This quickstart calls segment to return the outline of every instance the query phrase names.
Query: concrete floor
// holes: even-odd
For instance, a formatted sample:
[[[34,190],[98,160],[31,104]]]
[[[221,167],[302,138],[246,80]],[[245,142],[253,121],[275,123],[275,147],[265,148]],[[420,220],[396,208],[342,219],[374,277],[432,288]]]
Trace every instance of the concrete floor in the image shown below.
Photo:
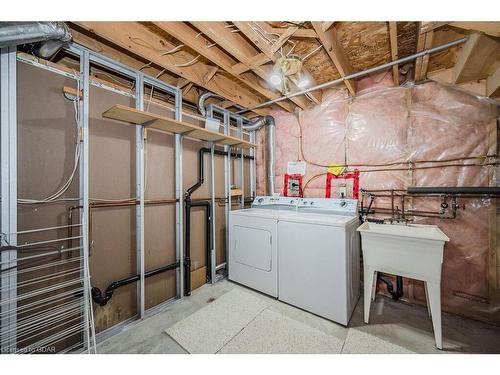
[[[182,320],[231,290],[239,288],[267,301],[269,305],[268,310],[282,314],[309,327],[316,329],[343,341],[341,349],[333,353],[500,353],[500,328],[449,314],[443,313],[443,350],[437,350],[434,345],[434,340],[431,322],[424,307],[409,305],[380,296],[372,304],[369,325],[363,323],[363,303],[361,298],[347,328],[226,280],[224,280],[212,285],[206,285],[194,291],[191,296],[180,301],[175,302],[156,315],[139,322],[99,344],[97,353],[187,353],[184,349],[166,333],[165,329]]]

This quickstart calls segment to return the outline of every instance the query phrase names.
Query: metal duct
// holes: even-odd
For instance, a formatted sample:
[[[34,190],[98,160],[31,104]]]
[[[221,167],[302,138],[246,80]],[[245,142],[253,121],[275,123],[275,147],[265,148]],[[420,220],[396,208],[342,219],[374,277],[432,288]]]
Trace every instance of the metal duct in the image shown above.
[[[273,116],[261,116],[247,124],[243,124],[243,129],[249,131],[255,131],[267,125],[267,195],[273,195],[275,190],[274,180],[275,160],[275,122]],[[218,95],[210,92],[207,92],[199,96],[198,103],[198,110],[203,117],[206,117],[205,100],[211,97],[225,99]]]
[[[259,129],[263,127],[263,126],[267,126],[267,195],[273,195],[275,191],[274,179],[275,165],[275,121],[273,117],[268,115],[260,117],[247,124],[243,125],[243,129],[249,131],[254,131]]]
[[[45,58],[49,58],[59,51],[65,43],[71,42],[72,36],[69,29],[65,22],[4,22],[0,24],[0,48],[8,46],[34,44],[28,49],[34,54],[39,57]]]
[[[203,117],[206,117],[206,112],[205,103],[204,105],[205,100],[211,97],[222,99],[224,99],[224,98],[218,95],[211,92],[205,92],[205,93],[199,96],[198,103],[198,109],[200,113]]]

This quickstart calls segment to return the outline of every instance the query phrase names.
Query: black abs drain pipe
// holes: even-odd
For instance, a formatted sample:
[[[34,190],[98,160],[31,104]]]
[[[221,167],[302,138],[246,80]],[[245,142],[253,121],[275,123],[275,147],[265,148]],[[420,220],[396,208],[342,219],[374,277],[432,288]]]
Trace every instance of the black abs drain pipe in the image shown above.
[[[204,154],[212,153],[210,148],[200,148],[198,152],[198,178],[197,182],[187,189],[184,195],[185,222],[184,241],[184,295],[189,296],[191,292],[191,243],[190,239],[191,233],[191,207],[205,207],[206,212],[205,223],[206,227],[205,246],[207,261],[207,281],[210,281],[211,275],[210,271],[211,267],[211,253],[210,248],[211,244],[212,220],[211,221],[213,207],[212,206],[211,201],[192,201],[191,195],[203,185],[204,181]],[[239,157],[242,156],[235,153],[230,153],[216,149],[214,149],[214,155],[225,156]],[[254,159],[254,157],[249,155],[242,155],[246,159]]]
[[[101,306],[105,306],[112,297],[115,289],[136,282],[140,280],[140,275],[135,275],[128,278],[112,282],[106,289],[104,293],[97,287],[92,287],[91,292],[93,301],[97,303]],[[145,273],[145,279],[161,273],[176,269],[180,266],[179,261],[171,264],[149,271]]]
[[[396,276],[396,291],[394,291],[394,288],[392,282],[385,277],[385,275],[378,274],[378,279],[384,283],[386,285],[388,293],[392,295],[392,299],[397,300],[403,296],[403,278],[400,276]]]
[[[207,262],[207,271],[206,278],[207,282],[211,282],[211,271],[210,273],[211,265],[211,219],[212,205],[210,201],[191,201],[190,197],[185,200],[185,221],[186,225],[185,230],[185,252],[184,263],[185,267],[184,288],[185,295],[189,296],[191,292],[191,261],[190,254],[191,250],[190,239],[191,235],[190,231],[191,225],[191,207],[205,207],[205,226],[206,230],[205,235],[205,250]]]

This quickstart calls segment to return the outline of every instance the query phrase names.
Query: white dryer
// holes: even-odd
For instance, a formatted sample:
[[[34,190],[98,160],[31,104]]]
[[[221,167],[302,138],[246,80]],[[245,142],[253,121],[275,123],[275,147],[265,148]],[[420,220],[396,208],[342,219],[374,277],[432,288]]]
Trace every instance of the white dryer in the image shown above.
[[[296,209],[297,200],[283,197],[257,197],[250,209],[231,211],[229,215],[229,241],[230,247],[228,253],[228,279],[237,282],[272,296],[278,298],[278,249],[277,226],[278,220],[281,214]]]

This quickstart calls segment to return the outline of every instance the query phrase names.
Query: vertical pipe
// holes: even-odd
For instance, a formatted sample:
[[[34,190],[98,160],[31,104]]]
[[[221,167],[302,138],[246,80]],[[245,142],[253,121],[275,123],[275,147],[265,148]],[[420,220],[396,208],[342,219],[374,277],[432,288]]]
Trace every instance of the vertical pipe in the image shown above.
[[[211,216],[210,229],[212,234],[211,239],[211,250],[210,248],[211,260],[210,279],[212,284],[216,282],[216,221],[216,217],[215,186],[215,159],[214,155],[215,145],[213,142],[210,142],[210,184],[209,191],[211,202]],[[212,105],[209,105],[207,111],[207,116],[213,117],[213,109]]]
[[[225,207],[225,250],[226,270],[227,272],[227,265],[229,242],[229,213],[231,209],[232,202],[231,195],[231,146],[224,146],[224,150],[227,154],[224,156],[225,164],[225,197],[227,197],[227,203]],[[223,115],[224,121],[224,135],[230,135],[230,112],[226,110]],[[213,266],[216,267],[216,265]]]
[[[81,134],[82,139],[80,145],[81,149],[80,188],[81,193],[80,202],[83,208],[80,212],[80,221],[82,225],[82,240],[84,275],[84,312],[85,328],[84,339],[85,347],[89,353],[91,348],[90,331],[92,332],[94,351],[96,350],[95,335],[92,310],[90,289],[89,250],[89,147],[90,136],[89,127],[89,91],[90,59],[89,52],[84,50],[80,55],[80,75],[81,89],[83,94],[81,102],[80,120]]]
[[[255,150],[252,146],[252,148],[250,148],[250,156],[254,157],[250,161],[250,195],[253,200],[255,196],[256,186],[256,175],[255,170],[256,172],[255,155]],[[250,136],[250,142],[255,143],[256,139],[256,136],[255,131],[251,131]]]
[[[184,260],[185,264],[184,295],[189,296],[191,289],[191,269],[190,246],[190,240],[191,236],[190,232],[191,224],[191,198],[187,197],[185,201],[185,211],[184,216],[186,224],[185,231],[185,241],[184,245],[186,250],[185,249]]]
[[[177,201],[176,206],[176,257],[179,264],[176,274],[177,298],[182,298],[184,294],[184,268],[183,229],[183,212],[182,210],[184,205],[183,196],[183,186],[182,163],[182,146],[183,136],[179,134],[175,134],[175,196]],[[182,91],[178,88],[175,97],[175,119],[182,122]]]
[[[137,273],[140,277],[137,286],[137,308],[139,316],[142,320],[145,316],[145,249],[144,226],[144,201],[145,161],[145,128],[141,125],[136,125],[136,145],[135,149],[136,153],[136,196],[140,203],[136,208],[136,245]],[[138,73],[135,78],[136,96],[136,101],[135,105],[137,110],[143,110],[144,106],[144,78],[142,73]]]
[[[0,50],[0,99],[1,121],[1,174],[1,227],[2,237],[0,243],[6,242],[12,245],[17,245],[17,112],[16,47],[7,47]],[[0,348],[8,353],[15,352],[17,344],[17,329],[9,333],[9,338],[4,338],[10,328],[17,326],[17,318],[16,314],[17,304],[15,300],[17,293],[17,277],[15,272],[3,272],[0,280],[1,294],[1,300],[11,299],[12,303],[1,305],[2,318],[0,322]],[[8,268],[16,265],[17,251],[6,251],[1,253],[2,268]],[[6,315],[5,311],[15,311]]]
[[[244,187],[245,183],[244,174],[244,150],[241,146],[240,150],[241,154],[240,155],[240,187],[241,191],[240,204],[240,208],[244,210],[244,200],[245,192]],[[243,131],[243,118],[239,116],[238,115],[237,121],[238,129],[240,138],[243,139],[244,136]]]

